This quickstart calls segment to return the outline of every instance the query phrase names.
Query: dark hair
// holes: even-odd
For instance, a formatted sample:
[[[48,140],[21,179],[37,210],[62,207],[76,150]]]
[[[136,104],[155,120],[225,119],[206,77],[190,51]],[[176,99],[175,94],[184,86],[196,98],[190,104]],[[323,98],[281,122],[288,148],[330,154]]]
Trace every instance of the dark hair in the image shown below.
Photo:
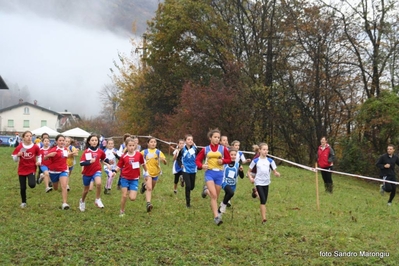
[[[186,134],[184,138],[184,140],[187,140],[188,137],[194,137],[190,134]],[[180,142],[180,139],[179,140]]]
[[[98,147],[100,143],[99,142],[99,138],[97,134],[92,134],[87,138],[86,143],[86,147],[90,147],[90,143],[89,143],[91,139],[91,138],[96,137],[98,141],[96,148],[97,147]]]
[[[25,131],[24,133],[23,131],[22,138],[24,138],[27,133],[30,133],[32,136],[32,132],[30,131]]]
[[[58,141],[59,138],[62,137],[65,139],[65,136],[61,134],[59,134],[55,137],[55,141]]]
[[[64,135],[60,134],[55,137],[55,141],[51,147],[56,147],[57,145],[57,140],[61,137],[63,137],[65,139]]]
[[[216,133],[217,133],[221,134],[220,130],[217,128],[213,129],[211,129],[208,133],[207,135],[209,139],[210,138]]]
[[[49,138],[49,134],[47,133],[42,133],[41,136],[41,138],[44,138],[44,136],[48,136]]]
[[[149,141],[153,139],[156,141],[156,138],[154,137],[149,137],[147,141],[147,143],[151,142]]]

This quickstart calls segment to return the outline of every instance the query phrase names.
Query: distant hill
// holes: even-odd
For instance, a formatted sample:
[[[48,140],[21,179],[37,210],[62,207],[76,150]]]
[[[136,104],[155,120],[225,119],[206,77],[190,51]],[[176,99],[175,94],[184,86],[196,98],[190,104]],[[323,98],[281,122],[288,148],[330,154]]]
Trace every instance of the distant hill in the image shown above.
[[[140,35],[147,29],[146,21],[152,19],[158,6],[159,0],[67,0],[36,0],[32,1],[28,0],[0,0],[0,10],[5,13],[14,12],[30,12],[43,17],[47,17],[63,21],[85,27],[100,29],[106,29],[118,33],[132,33],[134,24],[136,25],[135,33]]]

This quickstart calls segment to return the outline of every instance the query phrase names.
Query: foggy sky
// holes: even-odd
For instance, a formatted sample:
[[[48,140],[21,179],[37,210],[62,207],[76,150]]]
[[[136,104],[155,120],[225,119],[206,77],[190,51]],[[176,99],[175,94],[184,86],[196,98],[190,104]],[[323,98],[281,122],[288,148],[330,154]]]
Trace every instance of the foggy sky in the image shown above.
[[[99,91],[106,85],[111,84],[110,73],[110,68],[114,69],[113,60],[118,61],[118,52],[129,55],[132,49],[130,39],[134,36],[127,33],[118,35],[106,30],[84,28],[74,24],[70,24],[47,17],[40,17],[27,11],[9,12],[0,11],[0,74],[8,84],[17,84],[21,87],[28,86],[31,100],[37,100],[39,105],[54,111],[62,111],[66,109],[71,112],[76,113],[87,118],[99,115],[102,105],[99,99]]]

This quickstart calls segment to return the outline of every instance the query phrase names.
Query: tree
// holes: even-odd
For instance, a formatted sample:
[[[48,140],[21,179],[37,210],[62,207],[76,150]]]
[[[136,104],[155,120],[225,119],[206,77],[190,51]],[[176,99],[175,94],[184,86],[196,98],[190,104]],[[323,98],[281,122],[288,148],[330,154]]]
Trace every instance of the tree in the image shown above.
[[[397,30],[399,26],[398,2],[394,0],[362,0],[356,5],[352,5],[353,2],[348,0],[342,0],[341,3],[334,6],[318,0],[324,4],[326,8],[336,10],[335,14],[341,21],[348,44],[341,48],[355,55],[357,61],[342,61],[348,65],[353,65],[357,67],[361,76],[361,80],[364,92],[367,98],[378,97],[381,91],[381,85],[384,80],[389,81],[388,77],[395,73],[389,72],[388,64],[392,55],[397,55],[399,42],[398,34]],[[397,62],[392,63],[397,64]]]
[[[105,85],[99,93],[100,100],[103,104],[102,114],[105,119],[110,122],[116,120],[116,113],[118,109],[119,105],[118,99],[119,95],[119,90],[117,86],[113,84],[109,85]]]

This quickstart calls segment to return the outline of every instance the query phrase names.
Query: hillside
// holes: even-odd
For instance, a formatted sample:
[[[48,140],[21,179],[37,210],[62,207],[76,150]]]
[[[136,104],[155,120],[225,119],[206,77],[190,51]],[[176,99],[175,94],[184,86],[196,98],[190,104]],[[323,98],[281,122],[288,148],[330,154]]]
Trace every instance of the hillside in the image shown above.
[[[146,30],[146,21],[152,18],[158,6],[159,0],[89,0],[81,1],[59,0],[38,0],[34,1],[18,0],[11,1],[7,0],[0,0],[0,10],[6,13],[15,12],[30,12],[42,17],[47,17],[78,25],[84,27],[103,29],[105,28],[111,31],[116,31],[121,33],[126,32],[132,33],[132,24],[136,24],[136,32],[139,36]]]

